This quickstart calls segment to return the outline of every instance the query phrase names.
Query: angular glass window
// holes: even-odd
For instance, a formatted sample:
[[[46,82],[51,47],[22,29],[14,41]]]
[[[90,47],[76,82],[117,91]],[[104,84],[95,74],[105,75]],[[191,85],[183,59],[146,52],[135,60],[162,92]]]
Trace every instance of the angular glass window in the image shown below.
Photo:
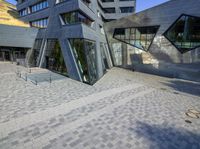
[[[200,17],[196,17],[183,14],[177,19],[174,24],[172,24],[170,28],[164,33],[164,35],[178,50],[182,53],[192,50],[198,47],[200,47]]]
[[[62,18],[63,25],[69,24],[82,23],[87,25],[91,27],[93,27],[93,23],[94,21],[85,14],[82,12],[78,10],[76,11],[70,12],[61,14],[61,18]]]
[[[146,27],[140,27],[122,28],[116,28],[114,32],[113,38],[114,38],[120,41],[131,45],[142,50],[147,51],[148,51],[149,48],[159,28],[159,26],[148,26]]]
[[[90,84],[94,84],[97,80],[97,75],[96,58],[96,45],[94,41],[92,41],[84,39],[80,39],[76,38],[78,39],[69,39],[69,41],[71,45],[76,61],[79,68],[79,70],[81,74],[83,82]]]
[[[67,70],[61,48],[58,40],[56,39],[49,39],[48,38],[46,47],[45,56],[46,68],[54,72],[61,74],[65,76],[68,76]]]
[[[30,54],[29,58],[28,59],[29,67],[33,67],[38,66],[39,62],[40,49],[42,49],[42,43],[43,39],[36,39],[34,43],[34,45]]]

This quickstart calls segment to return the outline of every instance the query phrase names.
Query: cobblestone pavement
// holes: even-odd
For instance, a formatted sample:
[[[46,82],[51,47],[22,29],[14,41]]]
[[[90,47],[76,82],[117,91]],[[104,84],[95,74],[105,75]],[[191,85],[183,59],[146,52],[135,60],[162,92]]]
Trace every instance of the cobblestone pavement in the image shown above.
[[[200,84],[196,82],[192,82],[178,79],[167,78],[135,72],[133,72],[117,68],[110,69],[105,76],[93,86],[87,85],[58,75],[43,69],[34,69],[28,74],[29,70],[14,64],[0,62],[0,149],[69,149],[112,149],[135,149],[196,149],[200,149],[200,119],[193,119],[186,116],[185,113],[190,107],[200,111]],[[31,82],[36,76],[39,81],[37,85]],[[53,79],[50,84],[48,77],[51,73]],[[21,72],[22,78],[17,77],[16,72]],[[26,76],[27,73],[28,80],[21,79]],[[191,124],[185,122],[185,120],[191,120]]]

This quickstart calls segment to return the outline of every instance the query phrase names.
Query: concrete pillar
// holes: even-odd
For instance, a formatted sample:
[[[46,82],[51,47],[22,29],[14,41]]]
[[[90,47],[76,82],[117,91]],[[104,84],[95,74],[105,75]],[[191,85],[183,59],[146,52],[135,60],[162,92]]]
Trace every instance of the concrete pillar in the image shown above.
[[[127,66],[127,44],[126,43],[122,43],[122,66],[125,67]]]
[[[102,58],[101,55],[100,43],[97,39],[96,46],[96,57],[97,71],[97,77],[98,79],[102,77],[104,73],[103,72]]]

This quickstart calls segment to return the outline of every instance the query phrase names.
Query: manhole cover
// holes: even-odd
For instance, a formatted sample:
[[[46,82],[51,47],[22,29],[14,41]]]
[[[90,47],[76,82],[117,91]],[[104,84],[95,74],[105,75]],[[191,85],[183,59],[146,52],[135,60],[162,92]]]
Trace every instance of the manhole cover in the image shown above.
[[[188,111],[195,114],[200,114],[200,112],[194,109],[189,109]]]
[[[185,114],[189,117],[198,119],[200,117],[196,114],[191,112],[186,112]]]
[[[193,123],[189,120],[185,120],[186,123],[191,123],[189,124]]]

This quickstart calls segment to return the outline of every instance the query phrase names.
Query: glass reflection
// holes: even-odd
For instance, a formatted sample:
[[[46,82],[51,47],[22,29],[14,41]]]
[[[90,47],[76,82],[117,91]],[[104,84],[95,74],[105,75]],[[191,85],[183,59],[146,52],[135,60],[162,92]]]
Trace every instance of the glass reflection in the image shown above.
[[[181,15],[177,21],[164,33],[165,37],[176,46],[178,50],[182,53],[186,52],[199,46],[200,46],[200,18],[196,17],[189,16],[185,15]]]
[[[141,49],[145,51],[149,51],[148,50],[150,46],[152,41],[153,41],[154,37],[157,32],[159,27],[157,26],[150,26],[148,27],[141,27],[123,28],[116,28],[114,34],[114,38],[122,42],[124,42],[133,46],[137,48]]]
[[[71,46],[73,50],[74,55],[79,68],[79,70],[81,74],[83,81],[84,82],[90,84],[94,84],[97,80],[97,76],[96,59],[96,46],[95,42],[89,40],[83,39],[69,39]]]
[[[67,76],[67,70],[63,56],[59,42],[57,39],[48,39],[47,42],[46,51],[45,56],[46,68],[54,72]]]
[[[34,44],[31,55],[29,59],[29,65],[32,67],[34,67],[38,65],[39,63],[39,58],[40,50],[42,45],[42,41],[44,40],[40,39],[36,39],[34,43]]]

